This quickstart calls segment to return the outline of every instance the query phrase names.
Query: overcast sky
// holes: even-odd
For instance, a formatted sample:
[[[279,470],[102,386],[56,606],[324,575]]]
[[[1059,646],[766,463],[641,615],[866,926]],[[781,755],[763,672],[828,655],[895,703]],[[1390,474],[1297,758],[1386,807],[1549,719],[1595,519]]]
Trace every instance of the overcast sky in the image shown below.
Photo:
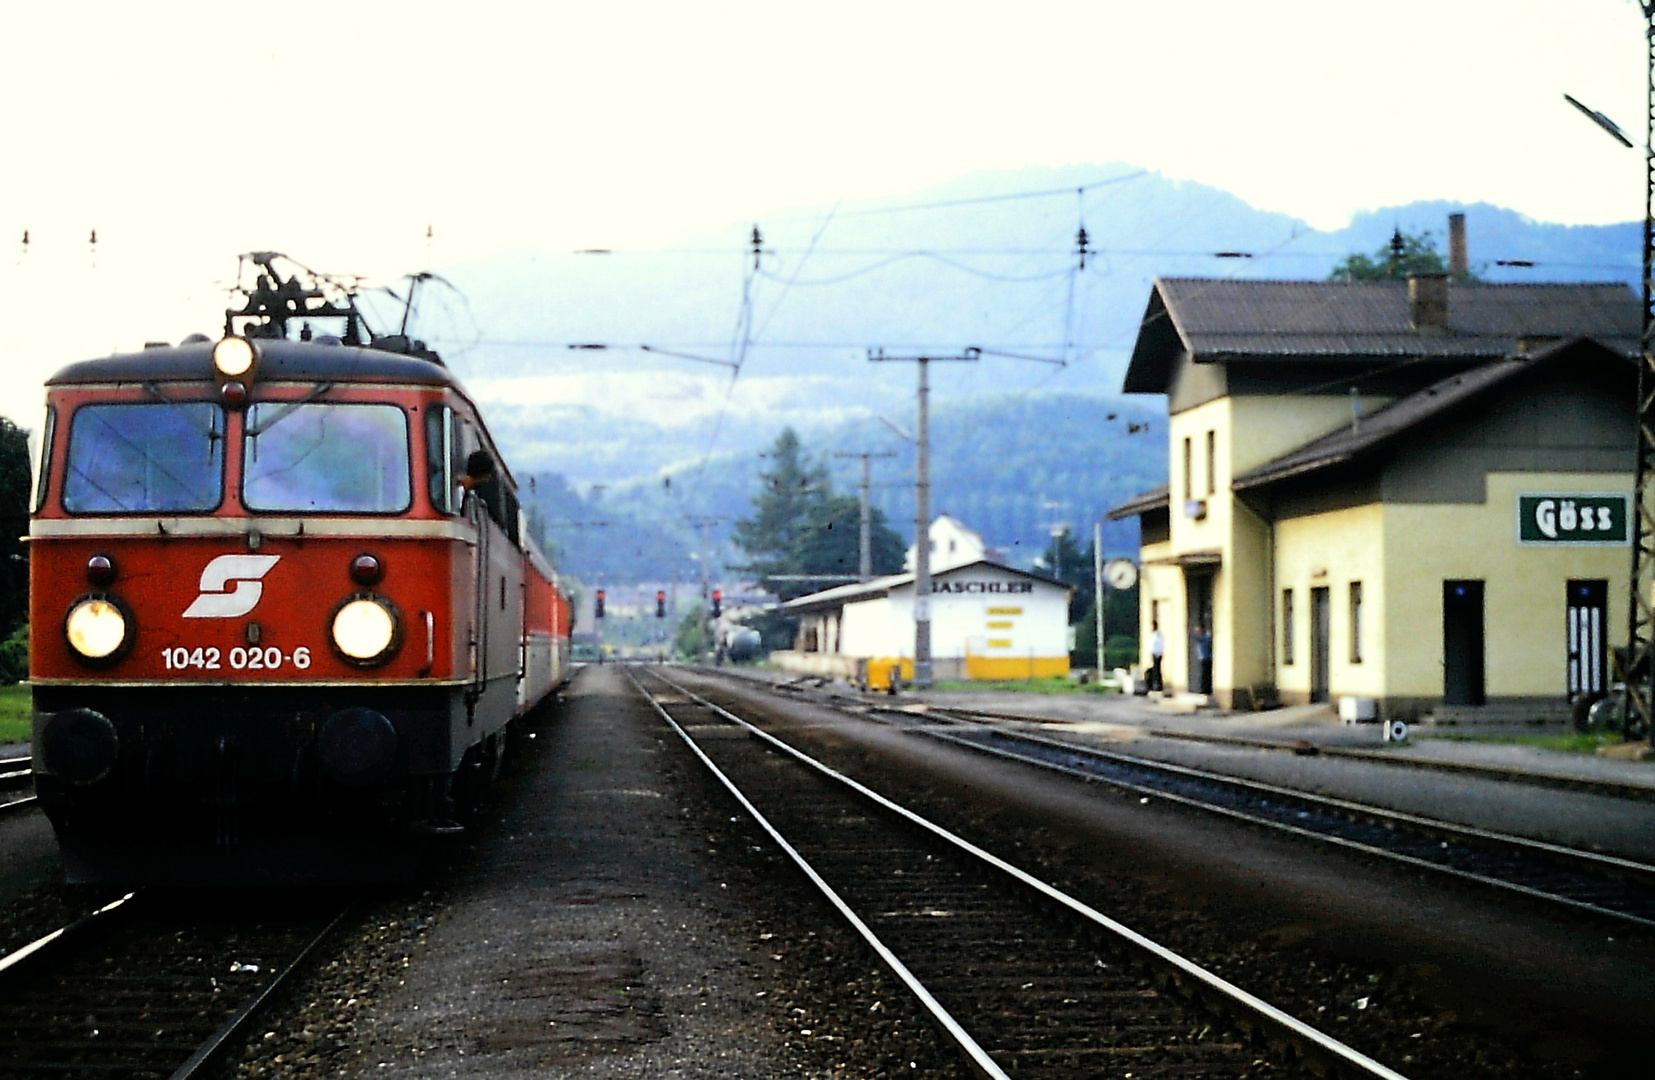
[[[791,207],[912,191],[977,170],[1126,161],[1227,189],[1256,205],[1336,228],[1354,211],[1426,198],[1491,201],[1547,221],[1602,224],[1642,214],[1641,163],[1562,102],[1565,90],[1605,112],[1641,142],[1644,86],[1643,19],[1632,0],[1398,0],[1382,5],[1313,0],[870,3],[342,3],[282,6],[152,3],[13,6],[5,16],[0,119],[0,344],[8,370],[0,412],[33,424],[42,373],[67,360],[211,325],[237,252],[274,247],[321,266],[381,276],[515,248],[646,247]]]

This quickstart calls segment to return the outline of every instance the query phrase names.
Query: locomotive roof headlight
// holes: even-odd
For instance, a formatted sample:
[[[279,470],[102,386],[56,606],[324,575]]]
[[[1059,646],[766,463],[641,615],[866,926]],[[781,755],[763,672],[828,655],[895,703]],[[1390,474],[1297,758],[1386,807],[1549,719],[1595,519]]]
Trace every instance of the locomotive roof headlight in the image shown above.
[[[223,377],[234,379],[243,377],[251,371],[257,358],[255,347],[248,339],[236,336],[227,336],[219,341],[214,347],[212,355],[214,366]]]
[[[118,602],[103,596],[90,596],[77,601],[71,606],[65,621],[65,632],[69,645],[82,660],[95,664],[112,663],[121,658],[131,645],[133,621]]]
[[[394,606],[385,598],[372,596],[357,596],[348,599],[334,612],[330,627],[330,634],[336,650],[347,662],[357,666],[374,666],[387,662],[395,655],[401,640],[400,618]]]

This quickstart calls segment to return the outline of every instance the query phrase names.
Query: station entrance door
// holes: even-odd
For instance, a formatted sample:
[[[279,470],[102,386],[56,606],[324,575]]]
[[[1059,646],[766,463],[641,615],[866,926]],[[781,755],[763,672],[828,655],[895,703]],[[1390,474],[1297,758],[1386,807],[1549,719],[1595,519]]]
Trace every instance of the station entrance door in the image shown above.
[[[1330,590],[1326,587],[1312,587],[1311,592],[1311,678],[1310,701],[1315,702],[1328,702],[1330,695],[1331,615]]]
[[[1446,580],[1443,589],[1443,627],[1444,705],[1479,706],[1485,704],[1484,582],[1480,580]]]
[[[1607,610],[1607,580],[1571,580],[1567,582],[1566,619],[1567,661],[1567,691],[1570,698],[1599,697],[1606,692],[1608,651],[1606,642]]]

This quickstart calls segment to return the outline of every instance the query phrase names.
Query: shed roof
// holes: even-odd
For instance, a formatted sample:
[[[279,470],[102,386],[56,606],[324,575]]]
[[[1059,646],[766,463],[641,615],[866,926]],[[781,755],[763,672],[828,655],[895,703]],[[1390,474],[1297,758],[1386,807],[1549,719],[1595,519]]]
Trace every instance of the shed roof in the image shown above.
[[[1136,496],[1109,510],[1106,516],[1111,520],[1118,520],[1170,507],[1170,486],[1164,484],[1156,488]]]
[[[1447,332],[1416,329],[1411,322],[1407,282],[1339,282],[1164,278],[1155,282],[1123,386],[1126,392],[1165,393],[1176,356],[1187,351],[1197,362],[1432,360],[1474,362],[1512,356],[1528,341],[1588,336],[1630,355],[1637,351],[1641,320],[1637,300],[1624,283],[1492,284],[1450,284]]]
[[[794,613],[840,607],[845,604],[884,597],[896,589],[913,584],[917,575],[911,571],[840,586],[796,598],[782,604],[780,609]],[[979,567],[983,567],[1064,589],[1069,587],[1060,582],[985,559],[950,567],[932,574],[933,581],[948,578]]]

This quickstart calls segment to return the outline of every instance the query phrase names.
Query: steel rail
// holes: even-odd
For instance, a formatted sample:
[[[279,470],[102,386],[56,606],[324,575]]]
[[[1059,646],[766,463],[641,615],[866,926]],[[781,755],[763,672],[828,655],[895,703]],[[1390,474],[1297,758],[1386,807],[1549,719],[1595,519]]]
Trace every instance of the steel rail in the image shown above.
[[[1104,783],[1143,795],[1175,802],[1251,824],[1268,827],[1299,836],[1523,895],[1531,898],[1564,905],[1596,915],[1609,917],[1647,927],[1655,927],[1655,921],[1507,880],[1449,866],[1403,853],[1247,813],[1162,789],[1104,776],[1000,748],[988,746],[942,732],[927,732],[928,736],[973,750],[1063,773],[1091,782]]]
[[[961,851],[989,865],[1065,907],[1233,1003],[1272,1023],[1296,1042],[1308,1046],[1367,1075],[1392,1080],[1408,1080],[1402,1074],[1309,1025],[1073,897],[850,778],[656,671],[654,677],[791,757],[847,787]],[[655,709],[665,717],[665,710],[645,692]],[[694,743],[679,729],[684,740]]]
[[[627,666],[622,669],[634,686],[703,764],[817,888],[830,903],[909,989],[968,1058],[976,1071],[992,1080],[1011,1080],[1008,1076],[907,967],[759,810],[642,685]],[[655,677],[687,694],[694,695],[654,671]]]
[[[1655,865],[1357,802],[1102,749],[982,723],[971,717],[1025,721],[1031,718],[944,707],[929,707],[925,712],[875,705],[862,707],[865,711],[922,720],[934,714],[954,723],[975,724],[1008,741],[1021,741],[1081,757],[1089,757],[1144,771],[1179,775],[1226,787],[1242,789],[1434,833],[1461,838],[1492,847],[1505,846],[1606,870],[1655,878]],[[1156,787],[1142,785],[960,737],[941,730],[914,728],[915,733],[976,751],[1062,773],[1093,783],[1100,783],[1292,834],[1582,911],[1646,927],[1655,927],[1655,920],[1493,876],[1462,869],[1317,830],[1297,826]],[[819,703],[846,713],[849,709],[830,703]]]
[[[997,727],[992,729],[998,737],[1033,743],[1066,752],[1108,760],[1148,771],[1161,771],[1255,791],[1413,826],[1433,832],[1451,834],[1535,851],[1550,855],[1655,877],[1655,865],[1621,857],[1585,850],[1391,809],[1255,780],[1093,747],[1084,746],[1028,732],[1006,731]],[[941,738],[947,738],[943,732],[921,732]]]
[[[1476,777],[1492,781],[1523,784],[1639,802],[1655,802],[1655,786],[1480,763],[1403,756],[1359,747],[1316,745],[1313,752],[1320,757],[1361,761],[1383,766]],[[1034,724],[1062,725],[1075,722],[1071,719],[1037,714],[1000,712],[925,702],[919,708],[860,701],[853,704],[821,699],[828,695],[810,694],[811,698],[825,707],[912,716],[934,715],[961,719],[984,718]],[[1137,729],[1155,738],[1222,746],[1235,746],[1286,753],[1300,753],[1300,748],[1291,743],[1221,734],[1180,731],[1166,728],[1145,727]],[[806,697],[816,676],[779,683],[728,669],[702,668],[701,673],[738,681],[769,691]]]
[[[24,807],[34,805],[39,799],[34,795],[27,795],[16,799],[0,801],[0,815],[17,810]]]
[[[126,904],[136,896],[137,892],[129,892],[116,900],[63,927],[59,928],[12,952],[0,959],[0,974],[10,969],[57,942],[77,933],[86,927],[100,921]]]
[[[251,997],[182,1065],[172,1074],[169,1080],[189,1080],[214,1063],[234,1038],[241,1033],[262,1009],[269,999],[290,977],[326,938],[357,910],[359,901],[353,898],[259,987]]]
[[[1354,746],[1314,746],[1316,756],[1360,761],[1391,767],[1473,776],[1499,782],[1527,784],[1632,801],[1655,802],[1655,786],[1586,777],[1548,773],[1491,764],[1409,757]],[[1284,753],[1300,753],[1300,748],[1290,743],[1214,733],[1187,732],[1165,728],[1145,727],[1138,730],[1156,738],[1221,746],[1235,746]],[[1024,723],[1061,725],[1074,722],[1059,717],[1010,713],[925,703],[926,713],[961,719],[984,718]],[[924,713],[902,707],[876,703],[863,706],[872,711],[918,716]]]
[[[320,944],[357,910],[359,900],[353,898],[279,968],[177,1069],[170,1076],[169,1080],[190,1080],[218,1061],[226,1049],[259,1013],[276,991],[280,989]],[[139,892],[134,891],[0,958],[0,974],[35,957],[95,924],[100,924],[135,898]]]

